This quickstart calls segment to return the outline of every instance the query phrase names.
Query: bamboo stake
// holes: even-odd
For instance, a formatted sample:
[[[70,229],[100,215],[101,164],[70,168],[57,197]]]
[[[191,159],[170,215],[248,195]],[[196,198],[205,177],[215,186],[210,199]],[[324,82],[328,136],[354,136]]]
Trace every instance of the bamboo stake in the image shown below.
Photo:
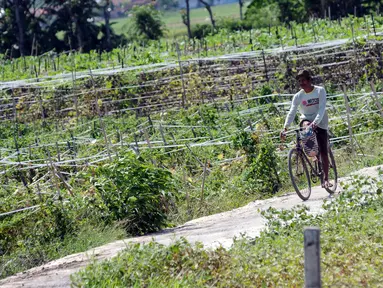
[[[167,144],[166,140],[164,136],[163,129],[160,121],[159,126],[159,128],[162,139],[165,146],[167,146]]]
[[[370,94],[371,97],[375,103],[375,104],[379,110],[382,117],[383,117],[383,109],[378,97],[375,86],[373,82],[374,81],[370,81],[370,86],[373,94]]]
[[[46,127],[47,125],[45,118],[44,106],[43,105],[41,95],[38,91],[37,94],[38,92],[38,99],[40,108],[43,121],[43,127]]]
[[[180,70],[180,74],[182,86],[182,107],[185,108],[186,102],[186,95],[184,79],[183,74],[182,65],[180,57],[180,52],[178,43],[176,43],[176,47],[177,51],[178,61]]]
[[[53,162],[50,154],[49,149],[46,149],[50,166],[51,173],[55,179],[56,178],[57,178],[61,180],[64,184],[71,195],[72,196],[74,196],[72,189],[72,188],[66,181],[62,174],[58,171]],[[58,194],[61,197],[60,189],[59,184],[56,180],[55,183],[55,184],[57,188]]]
[[[186,189],[185,194],[187,210],[189,218],[190,220],[192,217],[191,208],[190,206],[190,202],[189,189]],[[183,171],[183,183],[187,183],[186,178],[186,174],[184,169]]]
[[[89,69],[92,82],[93,86],[93,90],[96,97],[95,102],[97,112],[101,129],[102,129],[103,134],[109,160],[112,161],[111,154],[110,150],[109,143],[105,129],[104,123],[101,116],[100,108],[98,102],[98,92],[96,92],[95,87],[95,83],[91,69]]]
[[[59,147],[57,142],[56,143],[56,147],[58,160],[60,163],[61,160]]]
[[[200,204],[200,211],[202,208],[202,206],[204,202],[204,193],[205,183],[207,167],[207,159],[205,159],[205,161],[203,171],[203,175],[201,191]]]
[[[262,50],[262,56],[264,65],[264,69],[265,77],[267,81],[268,83],[269,81],[268,72],[267,65],[266,63],[264,50]]]
[[[373,14],[371,14],[372,23],[373,27],[374,34],[375,38],[377,36],[376,31],[375,23]]]
[[[18,124],[17,115],[15,98],[14,93],[12,88],[12,97],[13,105],[14,123],[15,127],[14,128],[13,139],[14,137],[14,142],[16,150],[19,167],[21,166],[20,152],[19,148],[18,139],[19,135]],[[24,186],[27,188],[28,192],[30,192],[29,188],[22,172],[18,169],[17,172]]]
[[[40,187],[38,183],[37,184],[37,194],[39,198],[40,202],[42,202],[42,199]]]
[[[135,150],[138,155],[140,155],[140,153],[137,139],[137,135],[138,134],[134,133],[134,138],[136,146]]]
[[[152,152],[152,147],[148,133],[147,129],[145,127],[143,130],[144,135],[146,139],[147,144],[149,148],[150,152]],[[153,165],[156,165],[156,161],[151,157],[151,161]]]
[[[352,152],[352,154],[355,158],[356,152],[355,154],[355,149],[353,141],[353,134],[352,130],[351,119],[350,114],[351,116],[351,110],[349,104],[348,97],[346,93],[346,87],[344,83],[343,85],[343,97],[345,102],[347,114],[347,121],[349,133],[349,138],[351,146]]]
[[[55,175],[53,166],[49,151],[44,145],[45,152],[46,150],[46,155],[48,155],[49,165],[49,170],[52,176],[52,178],[49,178],[52,186],[55,186],[57,191],[57,195],[59,199],[60,200],[62,201],[61,193],[59,185],[56,180],[56,175]]]

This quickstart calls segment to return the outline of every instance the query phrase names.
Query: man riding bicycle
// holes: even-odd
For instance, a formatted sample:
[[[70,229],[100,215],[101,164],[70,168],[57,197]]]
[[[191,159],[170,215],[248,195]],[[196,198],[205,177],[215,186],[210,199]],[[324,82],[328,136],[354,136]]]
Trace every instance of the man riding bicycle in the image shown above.
[[[302,89],[294,95],[290,109],[285,121],[284,128],[281,132],[280,136],[283,141],[285,138],[287,129],[291,124],[295,118],[298,107],[300,106],[301,118],[300,127],[307,125],[311,127],[316,133],[316,136],[320,152],[321,161],[323,166],[324,178],[323,188],[329,188],[330,184],[328,178],[329,169],[328,146],[328,115],[326,111],[326,92],[324,88],[312,84],[312,78],[309,71],[305,70],[301,70],[296,77],[299,82],[299,84]]]

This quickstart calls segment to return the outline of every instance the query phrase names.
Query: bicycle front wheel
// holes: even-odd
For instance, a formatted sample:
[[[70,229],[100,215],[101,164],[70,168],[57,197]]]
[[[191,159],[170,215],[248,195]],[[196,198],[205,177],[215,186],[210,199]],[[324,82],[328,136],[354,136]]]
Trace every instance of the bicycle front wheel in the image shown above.
[[[288,160],[289,172],[292,183],[295,190],[299,197],[304,201],[308,200],[311,194],[311,186],[310,175],[304,158],[301,152],[294,148],[289,151]]]

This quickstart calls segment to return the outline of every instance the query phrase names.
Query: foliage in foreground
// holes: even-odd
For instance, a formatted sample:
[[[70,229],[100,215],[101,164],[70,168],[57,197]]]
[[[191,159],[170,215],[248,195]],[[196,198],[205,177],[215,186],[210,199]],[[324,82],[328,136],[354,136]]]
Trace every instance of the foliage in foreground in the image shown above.
[[[213,250],[205,250],[202,244],[192,245],[183,239],[169,246],[153,243],[146,245],[135,244],[131,245],[115,259],[98,264],[94,263],[72,277],[74,287],[204,287],[208,286],[223,287],[273,287],[289,286],[302,287],[304,282],[303,273],[303,228],[308,225],[315,225],[321,227],[322,276],[323,286],[372,286],[380,283],[383,272],[381,261],[383,254],[382,244],[383,226],[378,224],[383,220],[383,204],[382,189],[383,183],[369,178],[355,176],[351,183],[346,185],[347,189],[338,198],[323,205],[326,213],[313,217],[305,206],[289,210],[278,211],[272,208],[262,213],[268,221],[268,228],[256,239],[241,239],[235,242],[231,249],[220,248]]]
[[[127,153],[118,160],[85,173],[79,174],[81,189],[76,195],[65,200],[62,199],[64,193],[45,199],[45,203],[40,204],[39,209],[4,216],[0,218],[0,278],[40,265],[54,259],[102,245],[122,237],[126,237],[126,233],[133,235],[156,231],[167,225],[168,206],[172,197],[172,185],[170,172],[143,162],[131,154]],[[115,229],[116,222],[125,229]],[[6,204],[7,198],[3,198],[3,203]],[[14,199],[20,195],[12,194]]]
[[[52,237],[49,220],[45,228],[45,234],[37,230],[35,235],[25,236],[22,240],[18,235],[14,235],[17,240],[17,244],[12,251],[0,250],[0,279],[26,270],[43,264],[52,260],[61,258],[68,255],[85,251],[89,249],[103,245],[119,239],[126,237],[126,233],[122,228],[109,226],[110,227],[99,226],[92,224],[85,223],[80,229],[69,233],[62,239],[59,237]],[[40,228],[36,222],[36,230]],[[21,233],[26,232],[23,230],[18,232]],[[6,249],[3,245],[1,248]],[[10,253],[2,254],[9,251]],[[35,220],[37,222],[44,222]]]
[[[171,173],[167,170],[155,167],[151,164],[143,162],[143,159],[139,159],[129,153],[112,163],[97,168],[95,172],[95,176],[90,178],[94,185],[96,192],[91,198],[93,209],[98,210],[101,214],[103,219],[110,224],[114,221],[123,221],[126,231],[132,235],[141,234],[156,231],[166,226],[168,208],[173,197],[172,190]],[[90,175],[86,175],[86,180]]]

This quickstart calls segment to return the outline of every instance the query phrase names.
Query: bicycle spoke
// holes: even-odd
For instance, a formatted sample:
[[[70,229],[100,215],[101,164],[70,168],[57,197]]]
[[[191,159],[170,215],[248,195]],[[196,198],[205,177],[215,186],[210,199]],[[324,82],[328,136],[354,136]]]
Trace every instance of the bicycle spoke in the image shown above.
[[[301,199],[306,200],[309,198],[311,193],[310,176],[307,169],[307,166],[303,159],[301,154],[295,149],[292,149],[289,154],[289,170],[292,183],[298,195]]]

